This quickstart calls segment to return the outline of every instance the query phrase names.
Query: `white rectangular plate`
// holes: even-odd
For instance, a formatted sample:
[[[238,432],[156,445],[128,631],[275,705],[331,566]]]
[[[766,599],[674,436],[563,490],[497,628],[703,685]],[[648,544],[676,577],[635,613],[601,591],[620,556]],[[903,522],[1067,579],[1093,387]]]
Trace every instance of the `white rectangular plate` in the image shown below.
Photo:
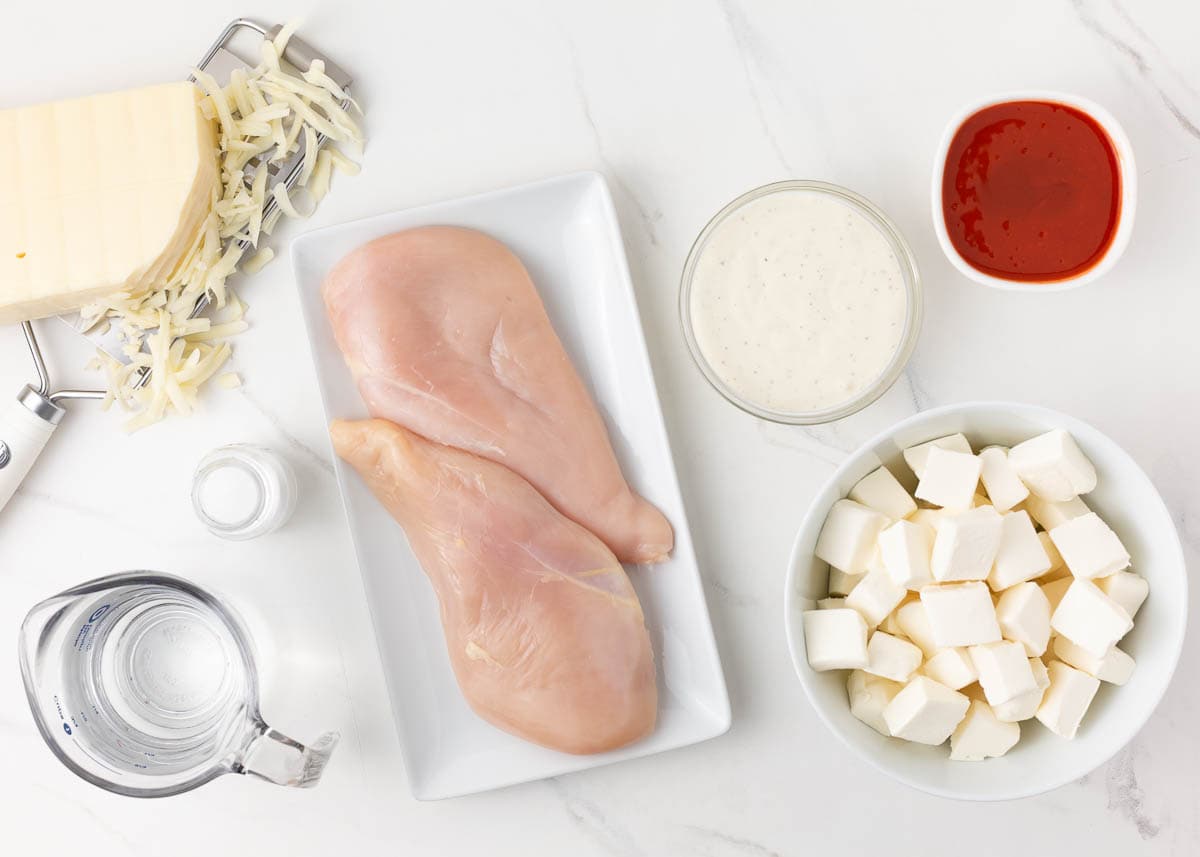
[[[337,474],[374,622],[411,789],[418,799],[446,798],[562,774],[694,744],[724,733],[730,725],[730,706],[644,340],[616,217],[606,184],[599,174],[582,173],[389,214],[308,233],[294,242],[291,255],[327,417],[364,418],[368,415],[332,335],[319,290],[327,273],[344,255],[369,240],[403,229],[434,224],[475,228],[501,240],[521,258],[535,282],[556,330],[606,418],[618,457],[631,486],[664,512],[675,528],[675,549],[668,562],[629,571],[642,603],[657,659],[659,694],[658,727],[650,737],[628,748],[593,756],[573,756],[537,747],[496,729],[472,713],[459,691],[446,653],[436,599],[401,530],[349,467],[338,461]]]

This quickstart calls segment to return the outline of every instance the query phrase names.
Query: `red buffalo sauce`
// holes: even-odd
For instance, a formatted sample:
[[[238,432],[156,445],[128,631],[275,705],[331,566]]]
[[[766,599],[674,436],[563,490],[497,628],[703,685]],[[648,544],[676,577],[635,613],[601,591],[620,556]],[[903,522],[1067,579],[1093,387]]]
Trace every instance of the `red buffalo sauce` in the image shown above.
[[[1040,101],[1014,101],[989,106],[970,116],[955,133],[947,154],[942,183],[942,203],[946,228],[952,245],[968,264],[980,271],[999,278],[1025,282],[1054,282],[1073,278],[1089,270],[1103,258],[1116,232],[1121,206],[1121,180],[1117,151],[1103,128],[1086,113],[1064,104]]]

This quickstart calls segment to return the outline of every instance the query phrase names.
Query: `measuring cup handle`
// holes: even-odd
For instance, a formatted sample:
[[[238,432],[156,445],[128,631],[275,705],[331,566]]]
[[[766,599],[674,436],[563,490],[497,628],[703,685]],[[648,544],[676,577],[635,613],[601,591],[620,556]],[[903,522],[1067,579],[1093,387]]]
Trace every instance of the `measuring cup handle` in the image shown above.
[[[10,403],[5,410],[0,410],[0,511],[5,507],[31,469],[56,428],[64,411],[28,386],[22,390],[17,400]]]
[[[309,745],[304,745],[259,721],[253,738],[244,751],[238,772],[252,775],[279,785],[304,788],[314,787],[319,780],[340,738],[337,732],[325,733]]]

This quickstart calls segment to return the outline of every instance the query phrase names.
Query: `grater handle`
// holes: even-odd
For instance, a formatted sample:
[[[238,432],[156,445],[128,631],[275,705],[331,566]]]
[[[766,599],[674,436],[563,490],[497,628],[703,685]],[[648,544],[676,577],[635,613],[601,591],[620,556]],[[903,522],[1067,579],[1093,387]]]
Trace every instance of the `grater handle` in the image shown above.
[[[0,412],[0,511],[4,508],[22,483],[57,427],[65,411],[29,386],[22,390],[17,399]]]

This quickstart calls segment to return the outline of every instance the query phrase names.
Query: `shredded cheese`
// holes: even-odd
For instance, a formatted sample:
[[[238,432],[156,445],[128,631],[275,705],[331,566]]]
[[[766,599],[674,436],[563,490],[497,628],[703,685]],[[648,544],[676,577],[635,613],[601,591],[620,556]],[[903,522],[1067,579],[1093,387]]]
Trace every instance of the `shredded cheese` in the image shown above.
[[[119,293],[95,302],[82,310],[86,324],[93,329],[116,328],[127,363],[101,352],[88,366],[104,373],[107,383],[106,409],[115,403],[135,414],[125,426],[131,432],[157,422],[172,412],[186,415],[196,408],[202,386],[217,375],[233,351],[227,339],[247,329],[245,306],[227,286],[227,279],[239,270],[253,275],[275,257],[272,248],[258,246],[263,235],[270,236],[281,216],[308,216],[297,209],[281,179],[269,189],[268,163],[282,160],[297,152],[302,139],[305,149],[296,186],[305,188],[314,206],[327,194],[333,170],[355,175],[360,167],[333,145],[361,153],[364,135],[343,104],[349,101],[346,93],[326,75],[324,63],[315,59],[308,70],[294,70],[280,59],[297,25],[290,23],[272,40],[263,41],[261,63],[251,70],[234,70],[224,88],[211,75],[196,69],[192,75],[205,94],[199,106],[205,116],[217,121],[222,187],[214,191],[210,211],[179,266],[165,281],[139,294]],[[213,314],[191,318],[198,301],[207,294]],[[217,380],[223,388],[241,385],[236,373],[226,373]],[[319,133],[326,137],[323,146],[316,145]],[[255,250],[242,261],[248,247]]]

